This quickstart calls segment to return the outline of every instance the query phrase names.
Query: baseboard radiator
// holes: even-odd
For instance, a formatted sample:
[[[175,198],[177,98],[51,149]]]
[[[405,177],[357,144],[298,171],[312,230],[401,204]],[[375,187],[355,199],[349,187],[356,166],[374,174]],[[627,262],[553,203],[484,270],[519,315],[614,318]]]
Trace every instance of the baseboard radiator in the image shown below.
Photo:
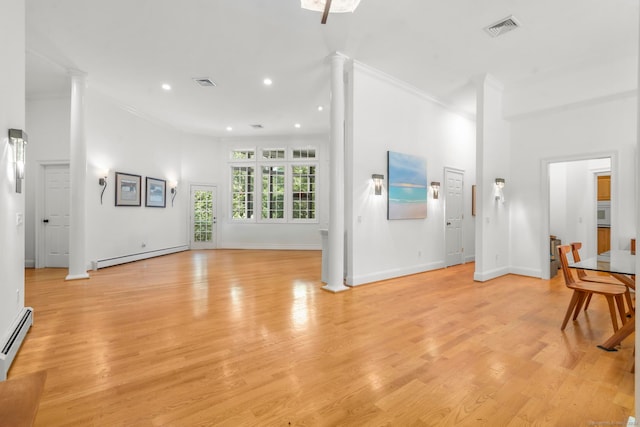
[[[25,306],[9,328],[7,336],[5,338],[0,344],[2,346],[0,354],[0,381],[5,381],[10,367],[21,345],[25,338],[27,333],[33,322],[33,309]]]
[[[155,257],[189,250],[188,244],[179,246],[143,252],[116,257],[105,259],[103,259],[92,262],[91,269],[96,270],[101,268],[113,266],[117,265],[141,260]]]

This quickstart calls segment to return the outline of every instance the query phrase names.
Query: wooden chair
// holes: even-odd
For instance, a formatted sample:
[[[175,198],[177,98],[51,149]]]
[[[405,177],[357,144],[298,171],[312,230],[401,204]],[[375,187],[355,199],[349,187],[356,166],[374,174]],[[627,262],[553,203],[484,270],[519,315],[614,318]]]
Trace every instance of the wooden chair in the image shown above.
[[[611,276],[606,276],[587,273],[584,269],[578,269],[577,270],[578,279],[581,281],[586,282],[605,283],[615,285],[625,285],[624,283]],[[579,248],[583,245],[579,242],[570,243],[574,262],[580,262]],[[630,311],[630,312],[634,312],[635,310],[629,288],[628,286],[625,294],[625,298]],[[591,299],[592,294],[589,294],[586,300],[584,310],[587,310]]]
[[[625,323],[626,319],[623,296],[627,290],[626,286],[622,285],[588,282],[575,280],[568,265],[567,254],[571,249],[569,245],[561,245],[558,248],[560,262],[566,286],[574,291],[566,312],[561,328],[561,331],[565,329],[572,312],[574,313],[573,320],[575,321],[586,298],[591,294],[598,294],[602,295],[606,298],[609,308],[612,323],[614,331],[618,331],[618,325],[616,311],[616,304],[623,324]]]

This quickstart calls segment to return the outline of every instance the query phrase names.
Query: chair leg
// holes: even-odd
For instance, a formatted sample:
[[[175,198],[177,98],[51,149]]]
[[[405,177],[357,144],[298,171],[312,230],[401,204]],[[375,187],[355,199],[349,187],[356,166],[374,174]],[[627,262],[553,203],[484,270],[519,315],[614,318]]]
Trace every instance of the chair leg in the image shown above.
[[[629,290],[627,287],[627,291],[625,293],[625,297],[627,304],[629,308],[629,313],[631,314],[635,312],[635,308],[633,305],[633,303],[631,295]]]
[[[586,311],[588,309],[591,299],[591,298],[593,294],[590,293],[587,297],[586,302],[584,307],[584,311]]]
[[[623,325],[625,324],[627,320],[625,308],[623,296],[621,295],[616,295],[615,298],[616,304],[618,308],[618,311],[620,315],[621,319],[621,324]]]
[[[561,328],[561,331],[565,329],[572,312],[575,307],[576,306],[581,293],[580,291],[574,290],[574,292],[569,303]]]
[[[605,295],[609,308],[611,318],[613,326],[614,332],[617,332],[618,328],[617,315],[616,313],[614,300],[613,296],[609,295]]]
[[[587,299],[593,294],[589,293],[581,292],[577,302],[574,313],[573,319],[571,319],[575,321],[577,318],[586,299]]]

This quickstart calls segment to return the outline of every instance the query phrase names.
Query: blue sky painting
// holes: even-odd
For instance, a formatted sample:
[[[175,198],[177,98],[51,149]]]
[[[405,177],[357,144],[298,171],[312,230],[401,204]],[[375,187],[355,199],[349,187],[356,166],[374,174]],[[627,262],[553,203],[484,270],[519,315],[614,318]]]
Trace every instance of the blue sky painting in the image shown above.
[[[388,219],[415,219],[426,218],[427,214],[427,195],[428,191],[426,167],[426,159],[419,156],[388,151]]]

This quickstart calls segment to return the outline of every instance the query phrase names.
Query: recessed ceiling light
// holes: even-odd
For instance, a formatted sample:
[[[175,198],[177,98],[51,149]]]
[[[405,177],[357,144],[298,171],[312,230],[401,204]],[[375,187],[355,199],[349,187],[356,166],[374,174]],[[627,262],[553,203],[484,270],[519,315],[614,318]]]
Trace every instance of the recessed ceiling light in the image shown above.
[[[296,123],[295,122],[294,127],[298,129],[301,128],[301,124],[300,123]]]
[[[264,85],[268,86],[272,85],[273,81],[269,78],[265,78],[263,81]]]
[[[231,131],[234,129],[230,126],[227,126],[226,129],[227,131]]]
[[[170,91],[171,90],[171,86],[169,84],[165,83],[163,84],[162,85],[162,89],[166,91]]]
[[[324,109],[325,108],[321,105],[320,104],[317,108],[319,112],[322,112]]]

